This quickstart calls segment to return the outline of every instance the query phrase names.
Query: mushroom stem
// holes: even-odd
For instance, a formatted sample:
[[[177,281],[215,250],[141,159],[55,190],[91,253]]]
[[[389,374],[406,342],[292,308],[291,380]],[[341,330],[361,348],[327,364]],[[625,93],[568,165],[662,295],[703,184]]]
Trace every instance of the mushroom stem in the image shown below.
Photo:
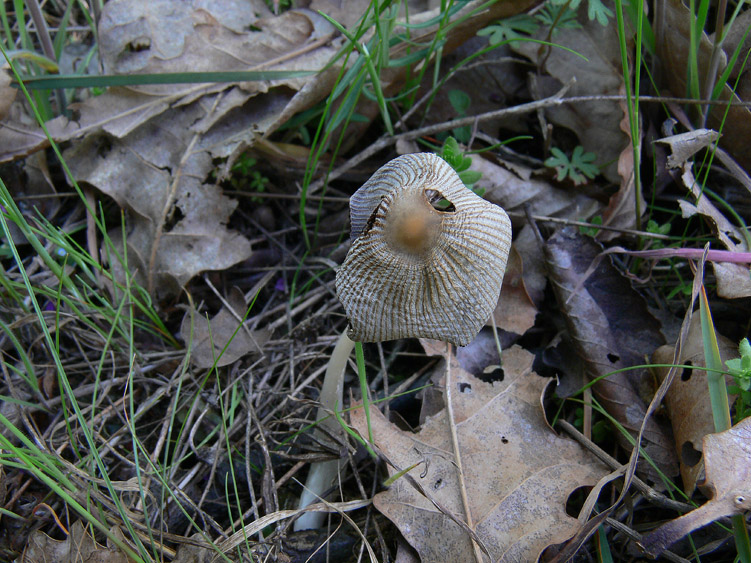
[[[344,436],[343,430],[336,419],[331,413],[342,407],[344,374],[348,360],[355,344],[344,331],[340,336],[333,351],[326,370],[320,396],[320,406],[316,415],[317,427],[316,436],[321,442],[334,448],[339,446],[330,436]],[[340,470],[341,458],[311,464],[304,488],[297,507],[302,509],[318,501],[335,483]],[[317,528],[322,526],[326,517],[325,512],[305,512],[294,523],[294,531]]]

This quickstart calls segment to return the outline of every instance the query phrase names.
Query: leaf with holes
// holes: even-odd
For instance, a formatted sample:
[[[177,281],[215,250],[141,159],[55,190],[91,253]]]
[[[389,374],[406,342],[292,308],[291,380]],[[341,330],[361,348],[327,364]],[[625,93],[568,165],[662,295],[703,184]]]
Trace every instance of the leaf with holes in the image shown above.
[[[646,410],[646,403],[640,392],[650,388],[650,378],[644,369],[631,369],[645,363],[645,358],[664,342],[659,323],[649,312],[643,298],[632,288],[630,283],[612,264],[608,257],[598,258],[603,248],[591,238],[579,234],[572,228],[564,228],[554,234],[546,243],[544,251],[552,285],[578,355],[585,364],[587,377],[596,381],[592,389],[604,408],[630,432],[635,435],[641,426]],[[670,425],[653,417],[648,420],[644,436],[643,448],[666,475],[676,475],[678,467]],[[627,437],[618,434],[623,446],[630,451],[631,446]],[[645,464],[639,468],[650,472],[650,466]]]
[[[682,369],[677,374],[665,397],[665,404],[667,408],[675,437],[676,449],[680,463],[680,470],[685,492],[690,496],[693,492],[697,482],[703,474],[704,466],[702,462],[702,439],[715,430],[708,387],[705,372],[704,352],[699,315],[694,315],[686,340],[683,345],[678,363],[692,367]],[[724,361],[737,356],[734,343],[719,333],[717,336],[721,359]],[[656,364],[672,364],[674,353],[674,346],[662,346],[655,351],[651,361]],[[664,379],[669,371],[668,367],[655,368],[655,373],[660,380]],[[731,385],[733,381],[731,376],[726,376],[726,382]],[[731,407],[735,399],[731,394],[729,400]]]
[[[505,380],[493,384],[480,381],[453,362],[451,378],[454,416],[473,531],[495,561],[534,561],[547,546],[565,541],[580,528],[578,520],[566,513],[566,503],[570,494],[579,487],[594,485],[607,469],[577,444],[553,432],[547,424],[541,402],[541,395],[551,380],[540,377],[532,371],[533,355],[517,346],[503,352]],[[375,444],[389,462],[389,475],[393,476],[405,469],[417,465],[394,482],[388,490],[375,496],[374,505],[397,525],[406,539],[418,552],[423,563],[474,560],[468,532],[456,521],[466,522],[460,491],[460,479],[454,457],[446,410],[429,417],[418,434],[403,431],[387,421],[377,409],[371,409],[371,423]],[[352,424],[362,436],[368,436],[368,425],[362,407],[352,411]]]
[[[724,432],[706,435],[703,442],[706,478],[704,484],[710,492],[711,500],[700,507],[662,526],[644,537],[641,544],[647,553],[655,557],[677,540],[694,530],[706,525],[723,517],[742,513],[751,509],[751,418],[747,418]]]
[[[119,224],[110,235],[119,250],[127,253],[128,268],[153,296],[175,295],[195,275],[206,270],[222,270],[246,259],[252,254],[248,239],[228,227],[237,202],[226,197],[209,177],[219,161],[228,169],[235,155],[284,122],[291,114],[308,106],[328,93],[330,86],[326,73],[318,77],[235,83],[173,85],[114,88],[77,106],[75,121],[51,124],[53,134],[60,140],[87,135],[65,155],[75,180],[87,182],[111,197],[128,212],[125,242]],[[105,4],[100,30],[106,67],[114,73],[265,69],[271,61],[285,59],[284,71],[322,68],[336,50],[331,45],[313,48],[314,40],[333,29],[314,13],[293,12],[258,20],[250,3],[188,2],[116,0]],[[121,282],[124,278],[123,265],[109,252],[110,264]]]

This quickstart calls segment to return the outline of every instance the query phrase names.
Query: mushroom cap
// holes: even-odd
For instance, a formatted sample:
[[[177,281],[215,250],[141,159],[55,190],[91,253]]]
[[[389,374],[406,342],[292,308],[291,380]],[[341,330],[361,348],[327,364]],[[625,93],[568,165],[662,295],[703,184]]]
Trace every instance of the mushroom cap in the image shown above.
[[[354,341],[371,342],[414,337],[426,337],[465,346],[474,338],[489,318],[497,303],[511,243],[511,223],[503,209],[486,201],[465,186],[455,171],[440,157],[431,153],[418,153],[400,156],[381,167],[350,199],[352,244],[345,260],[336,275],[336,288],[350,324],[348,335]]]

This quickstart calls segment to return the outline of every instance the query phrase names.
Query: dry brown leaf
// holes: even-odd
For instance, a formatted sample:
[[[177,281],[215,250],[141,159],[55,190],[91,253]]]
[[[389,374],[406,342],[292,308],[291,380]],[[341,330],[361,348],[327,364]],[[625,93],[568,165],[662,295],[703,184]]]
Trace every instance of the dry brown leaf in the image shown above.
[[[700,186],[693,175],[691,162],[687,161],[683,165],[681,178],[685,186],[693,196],[695,203],[683,200],[678,201],[684,218],[699,214],[707,219],[720,242],[729,250],[736,252],[747,252],[748,248],[744,232],[724,216],[702,191]],[[751,297],[751,272],[748,266],[740,264],[726,263],[712,263],[718,284],[718,296],[725,298]]]
[[[222,24],[228,20],[242,22],[253,15],[252,5],[244,2],[213,2],[213,6],[222,8],[220,21],[202,8],[194,9],[188,2],[176,4],[167,0],[157,3],[144,3],[132,0],[119,0],[105,3],[99,42],[110,43],[106,60],[114,70],[136,68],[152,72],[262,70],[315,70],[323,68],[337,50],[332,44],[315,44],[334,29],[322,16],[311,12],[290,11],[278,17],[254,20],[253,29],[240,33]],[[320,82],[330,85],[330,73],[325,75],[232,84],[190,84],[111,88],[103,94],[71,106],[74,116],[70,121],[61,115],[46,125],[55,141],[63,141],[103,131],[121,139],[166,111],[173,120],[183,108],[203,102],[204,115],[184,124],[184,128],[203,133],[210,141],[211,154],[216,158],[233,154],[282,122],[281,114],[294,94],[310,84],[319,84],[306,92],[305,100],[295,97],[296,112],[315,103],[331,89],[320,89]],[[179,20],[178,31],[184,35],[187,22],[192,22],[195,31],[174,43],[163,37],[152,37],[151,25],[161,28],[153,13],[147,18],[149,30],[138,19],[120,29],[108,15],[109,10],[118,12],[162,10],[166,6],[174,12],[172,18]],[[46,146],[47,140],[41,131],[27,131],[14,126],[0,128],[0,162],[12,159]],[[271,100],[264,99],[272,93],[276,94]]]
[[[669,145],[672,154],[668,157],[668,166],[682,168],[681,180],[692,196],[695,203],[683,200],[679,201],[683,216],[688,217],[699,214],[708,220],[718,238],[728,250],[739,252],[747,251],[746,239],[743,231],[725,217],[702,191],[701,187],[694,177],[690,157],[701,149],[716,141],[720,137],[716,132],[704,129],[694,131],[665,138],[655,141]],[[751,274],[748,267],[741,264],[712,262],[718,286],[718,296],[725,298],[738,298],[751,296]]]
[[[229,307],[225,306],[213,317],[209,320],[195,309],[186,313],[181,324],[180,335],[184,342],[191,347],[191,361],[197,368],[208,369],[215,365],[219,367],[231,364],[249,353],[260,353],[269,336],[268,331],[262,330],[250,331],[240,324],[248,308],[241,290],[233,286],[226,300]]]
[[[308,7],[311,10],[324,13],[335,20],[346,28],[352,28],[370,5],[370,0],[313,0]],[[410,12],[414,14],[422,10],[410,6]]]
[[[517,164],[511,165],[501,162],[494,162],[480,155],[473,155],[471,169],[483,174],[476,186],[485,190],[484,198],[499,205],[509,213],[523,213],[527,208],[531,214],[580,220],[591,216],[601,209],[601,204],[578,191],[572,192],[557,188],[546,182],[532,178],[532,169]],[[546,281],[544,259],[541,248],[530,225],[524,225],[515,235],[513,246],[523,258],[523,279],[525,288],[533,302],[538,305],[542,300]]]
[[[175,4],[169,0],[153,0],[147,3],[130,0],[112,0],[104,7],[98,26],[100,37],[99,47],[105,71],[111,74],[153,73],[178,72],[190,67],[195,72],[234,68],[250,54],[241,52],[242,43],[237,40],[242,35],[253,36],[247,33],[260,17],[272,15],[263,1],[255,0],[238,1],[208,0],[193,0],[184,3],[184,9],[175,9]],[[137,88],[154,93],[174,90],[176,86],[151,86]]]
[[[224,269],[251,256],[249,241],[226,227],[237,203],[223,196],[220,190],[207,179],[217,159],[227,158],[226,169],[236,154],[275,128],[294,111],[303,109],[325,95],[326,76],[236,84],[184,85],[142,92],[116,87],[75,107],[75,119],[68,121],[61,117],[48,124],[53,136],[59,140],[88,135],[65,155],[75,179],[97,187],[131,212],[126,245],[117,227],[110,235],[117,249],[127,245],[130,269],[152,294],[175,295],[197,272]],[[118,0],[105,4],[100,40],[108,45],[106,63],[118,70],[160,71],[241,70],[270,67],[291,70],[322,68],[336,50],[333,46],[315,45],[315,40],[332,28],[319,14],[292,11],[264,21],[251,16],[254,30],[240,29],[253,10],[247,2],[144,3]],[[175,37],[155,37],[163,25],[175,25]],[[15,146],[3,144],[5,128],[0,131],[0,145],[13,153]],[[165,9],[171,16],[159,23]],[[218,11],[212,16],[207,6]],[[118,13],[124,18],[116,25]]]
[[[567,497],[576,488],[593,484],[608,470],[574,442],[555,434],[546,423],[541,403],[542,394],[549,381],[532,372],[533,355],[517,346],[504,352],[505,381],[493,384],[484,383],[454,365],[452,369],[453,407],[468,499],[476,534],[489,551],[494,561],[535,561],[545,547],[569,539],[579,528],[579,522],[565,513]],[[405,469],[415,465],[409,474],[430,498],[464,522],[464,517],[446,410],[429,418],[419,433],[402,432],[388,422],[376,408],[371,410],[371,422],[376,446],[395,467]],[[374,505],[397,525],[406,539],[419,552],[422,563],[472,560],[472,548],[467,533],[402,476],[386,491],[375,496]],[[351,424],[364,436],[369,435],[363,409],[354,409]],[[396,473],[394,467],[389,467],[390,476]]]
[[[525,334],[528,329],[534,326],[535,320],[538,310],[526,290],[523,275],[523,260],[520,254],[512,245],[505,272],[499,301],[493,313],[493,317],[498,328],[521,335]]]
[[[715,276],[717,280],[717,295],[726,299],[735,299],[751,296],[751,273],[748,266],[739,264],[720,262],[713,262],[712,265]]]
[[[700,150],[707,147],[716,141],[720,136],[717,132],[707,129],[699,129],[659,139],[653,142],[667,145],[670,149],[671,153],[667,159],[667,165],[671,168],[681,168],[695,154]]]
[[[554,43],[567,47],[570,51],[553,47],[546,47],[530,42],[520,42],[512,44],[514,49],[528,57],[536,64],[543,64],[543,70],[557,81],[538,81],[542,90],[538,94],[542,97],[552,94],[574,77],[577,81],[568,92],[569,96],[602,95],[618,95],[623,87],[623,75],[618,38],[611,25],[603,26],[595,20],[589,20],[586,10],[578,10],[578,19],[581,29],[558,29],[553,39]],[[624,148],[630,146],[629,137],[620,130],[619,125],[623,117],[623,110],[613,101],[592,101],[567,104],[545,109],[545,114],[551,122],[575,131],[584,150],[595,153],[603,175],[612,183],[621,183],[616,163]],[[539,29],[536,39],[547,40],[548,29]]]
[[[545,250],[550,272],[550,279],[578,354],[585,364],[589,379],[599,378],[593,388],[596,396],[606,410],[635,436],[642,424],[651,391],[646,371],[627,368],[645,363],[645,359],[664,342],[658,323],[648,311],[644,300],[634,291],[629,282],[612,264],[609,257],[603,258],[592,272],[588,272],[603,248],[591,238],[578,234],[573,228],[564,228],[555,233],[546,243]],[[670,425],[658,423],[652,416],[645,427],[643,448],[666,475],[676,475],[678,468]],[[625,448],[631,449],[631,444],[626,437],[619,436]],[[648,473],[654,479],[658,478],[656,474]],[[643,468],[649,472],[649,465]]]
[[[176,294],[188,280],[201,271],[224,269],[248,258],[251,253],[250,244],[241,234],[228,230],[227,225],[237,203],[223,195],[217,186],[203,182],[212,167],[210,156],[198,143],[200,136],[182,128],[186,121],[177,117],[201,116],[201,106],[192,106],[193,112],[186,111],[170,120],[168,114],[152,120],[148,128],[141,128],[130,137],[123,141],[98,136],[85,139],[66,154],[66,160],[75,178],[97,187],[131,212],[127,242],[129,266],[149,292],[163,295]],[[123,248],[119,228],[110,233],[117,248]]]
[[[714,432],[714,426],[706,374],[701,368],[705,367],[704,354],[699,315],[694,315],[689,332],[678,359],[679,364],[695,366],[695,369],[683,369],[675,378],[665,397],[665,402],[671,419],[684,489],[687,495],[691,496],[704,468],[701,460],[702,440],[704,436]],[[726,360],[737,357],[737,346],[722,335],[718,335],[718,342],[723,365]],[[674,346],[662,346],[656,350],[652,357],[652,362],[656,364],[672,364],[674,352]],[[660,382],[666,376],[670,368],[654,368]],[[732,383],[732,377],[727,376],[727,382]],[[735,397],[730,396],[731,404]]]
[[[197,533],[190,537],[191,543],[185,543],[180,545],[177,549],[172,563],[210,563],[217,554],[217,551],[205,545],[205,540],[201,535]]]
[[[676,541],[692,531],[708,524],[722,517],[741,513],[751,509],[751,418],[746,418],[731,428],[720,433],[706,435],[703,440],[706,474],[705,486],[711,491],[711,499],[700,507],[662,526],[644,537],[640,543],[647,553],[655,557]]]
[[[99,544],[91,537],[80,521],[75,521],[70,530],[70,534],[66,540],[54,540],[44,533],[37,530],[30,535],[22,557],[22,563],[78,563],[82,561],[89,563],[128,563],[129,559],[119,550]]]
[[[476,186],[485,190],[484,198],[502,207],[508,212],[523,212],[526,206],[532,214],[580,219],[590,215],[599,209],[599,204],[587,196],[554,187],[547,182],[532,178],[532,170],[520,165],[506,166],[502,163],[496,163],[480,155],[473,155],[471,169],[483,174]]]

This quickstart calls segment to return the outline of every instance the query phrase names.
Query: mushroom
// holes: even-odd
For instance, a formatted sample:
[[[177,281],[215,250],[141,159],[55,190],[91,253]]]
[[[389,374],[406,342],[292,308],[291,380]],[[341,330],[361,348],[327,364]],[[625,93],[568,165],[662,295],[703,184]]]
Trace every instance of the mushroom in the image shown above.
[[[336,277],[336,289],[350,322],[349,337],[354,341],[371,342],[411,337],[424,337],[464,346],[474,338],[489,318],[497,303],[511,243],[511,223],[503,209],[484,200],[466,187],[451,166],[438,156],[429,152],[400,156],[379,169],[350,199],[352,245]]]
[[[349,322],[347,333],[340,338],[329,365],[323,385],[318,420],[328,417],[327,431],[334,432],[330,415],[333,404],[341,405],[344,368],[353,342],[375,342],[402,338],[421,337],[445,341],[460,346],[468,345],[488,320],[498,301],[511,242],[511,223],[503,209],[484,200],[466,187],[451,166],[436,154],[418,153],[400,156],[381,167],[350,199],[352,245],[336,276],[336,290]],[[306,484],[307,503],[312,502],[333,484],[340,466],[335,462],[312,463]],[[307,513],[295,522],[295,530],[321,526],[325,514]],[[306,507],[301,496],[300,508]]]

